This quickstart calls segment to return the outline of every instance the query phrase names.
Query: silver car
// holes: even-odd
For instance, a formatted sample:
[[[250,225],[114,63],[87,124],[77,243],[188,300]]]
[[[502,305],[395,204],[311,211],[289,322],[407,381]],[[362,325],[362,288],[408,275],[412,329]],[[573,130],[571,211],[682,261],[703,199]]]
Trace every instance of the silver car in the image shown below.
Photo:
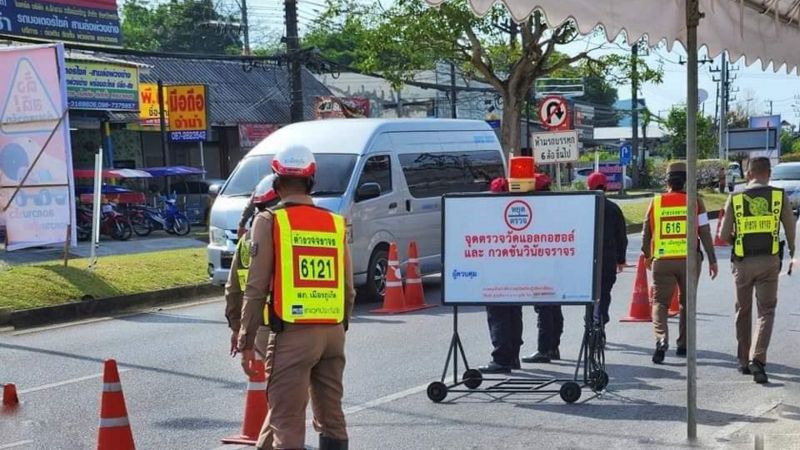
[[[800,212],[800,162],[790,162],[786,163],[781,163],[773,167],[770,185],[784,189],[789,199],[789,201],[796,215]]]

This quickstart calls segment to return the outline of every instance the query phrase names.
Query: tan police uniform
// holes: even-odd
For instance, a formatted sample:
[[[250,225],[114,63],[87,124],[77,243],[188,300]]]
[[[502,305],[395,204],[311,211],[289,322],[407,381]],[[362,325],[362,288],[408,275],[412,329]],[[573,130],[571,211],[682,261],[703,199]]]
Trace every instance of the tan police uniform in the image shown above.
[[[314,415],[313,427],[325,437],[347,441],[346,423],[341,403],[343,394],[342,380],[345,363],[344,347],[345,331],[343,324],[314,324],[284,323],[282,332],[271,332],[267,349],[267,359],[269,411],[257,445],[261,449],[299,449],[305,446],[306,407],[310,396]],[[239,350],[253,349],[257,329],[264,321],[263,311],[270,284],[275,279],[275,292],[279,290],[280,277],[273,277],[276,272],[276,254],[281,247],[274,239],[277,209],[300,205],[313,205],[312,198],[304,195],[286,197],[274,212],[264,212],[257,215],[252,228],[251,262],[243,302]],[[344,320],[350,317],[355,297],[349,247],[343,242]],[[278,261],[285,272],[289,260]]]
[[[726,203],[725,214],[720,231],[720,237],[733,245],[732,258],[732,271],[735,283],[736,335],[738,343],[737,357],[741,366],[746,366],[751,359],[766,365],[768,347],[772,331],[777,300],[778,280],[781,262],[779,256],[780,225],[783,226],[791,258],[795,253],[796,222],[788,198],[783,190],[751,180],[743,193],[732,194]],[[754,347],[752,344],[752,296],[754,288],[756,293],[757,321]]]
[[[662,233],[662,228],[666,228],[666,222],[657,219],[654,208],[660,200],[666,204],[662,208],[674,208],[681,202],[685,210],[686,201],[684,192],[670,192],[654,199],[649,205],[643,228],[642,252],[646,259],[653,261],[652,267],[654,296],[652,307],[652,317],[655,337],[657,341],[668,345],[668,311],[676,286],[680,289],[679,333],[676,344],[678,348],[686,348],[686,318],[685,314],[686,296],[686,279],[687,269],[685,228],[679,234],[683,234],[682,242],[674,242],[683,247],[682,255],[667,256],[665,257],[654,252],[654,241],[660,237],[654,233]],[[717,261],[713,245],[713,241],[703,200],[698,197],[697,201],[698,209],[698,236],[711,264],[715,264]],[[697,264],[693,271],[696,287],[702,268],[702,255],[699,242],[696,246],[698,254]],[[685,171],[685,162],[671,163],[668,172],[678,172]],[[683,202],[680,201],[679,195],[683,195]],[[685,225],[685,213],[684,211],[683,221]],[[656,221],[662,222],[656,227]],[[668,204],[671,200],[674,204]]]

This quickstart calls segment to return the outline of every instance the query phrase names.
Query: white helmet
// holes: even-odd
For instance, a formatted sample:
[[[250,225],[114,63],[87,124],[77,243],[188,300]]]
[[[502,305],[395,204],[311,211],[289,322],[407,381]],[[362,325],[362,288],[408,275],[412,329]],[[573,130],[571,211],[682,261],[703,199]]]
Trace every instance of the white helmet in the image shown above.
[[[272,168],[274,173],[279,176],[310,178],[314,177],[316,170],[316,162],[313,154],[307,147],[300,145],[294,145],[285,148],[277,152],[272,161]]]

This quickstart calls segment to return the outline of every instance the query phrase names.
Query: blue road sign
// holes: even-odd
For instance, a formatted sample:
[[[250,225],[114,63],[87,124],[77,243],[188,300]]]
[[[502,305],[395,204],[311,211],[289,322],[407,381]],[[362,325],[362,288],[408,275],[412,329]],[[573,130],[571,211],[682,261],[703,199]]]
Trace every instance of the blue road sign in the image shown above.
[[[629,165],[631,161],[632,157],[632,148],[631,144],[626,143],[620,146],[620,164],[625,165]]]

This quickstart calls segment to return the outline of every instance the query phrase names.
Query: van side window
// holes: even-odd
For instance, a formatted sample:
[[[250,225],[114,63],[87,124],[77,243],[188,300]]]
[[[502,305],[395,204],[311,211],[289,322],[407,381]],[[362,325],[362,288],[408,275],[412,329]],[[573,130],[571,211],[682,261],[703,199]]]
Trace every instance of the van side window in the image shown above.
[[[398,156],[411,195],[416,198],[438,197],[446,193],[465,192],[483,192],[489,190],[489,185],[492,179],[503,176],[504,170],[501,152],[489,150],[463,153],[450,152],[440,153],[424,153],[402,154]]]
[[[371,156],[366,162],[359,180],[358,186],[370,182],[379,184],[382,194],[392,191],[391,162],[389,155]]]

